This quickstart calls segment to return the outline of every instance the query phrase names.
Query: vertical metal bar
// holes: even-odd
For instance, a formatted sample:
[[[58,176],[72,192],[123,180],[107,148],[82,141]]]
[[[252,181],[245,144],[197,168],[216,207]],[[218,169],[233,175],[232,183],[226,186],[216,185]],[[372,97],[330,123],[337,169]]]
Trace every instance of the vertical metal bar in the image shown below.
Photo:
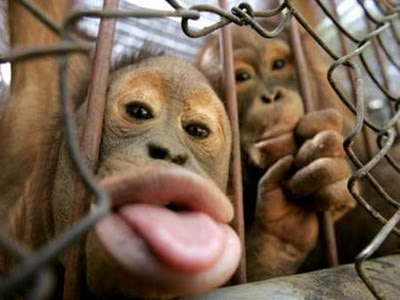
[[[89,168],[95,171],[97,167],[102,130],[105,104],[105,100],[110,64],[110,60],[113,44],[116,19],[102,19],[100,23],[99,35],[92,67],[91,80],[89,87],[86,111],[86,118],[81,140],[81,150]],[[76,299],[80,299],[81,295],[81,285],[86,279],[82,277],[84,273],[84,240],[69,248],[66,254],[66,266],[63,297],[64,300]],[[88,204],[84,201],[86,192],[85,188],[80,180],[76,180],[75,183],[73,211],[71,213],[71,223],[80,219],[87,209]],[[103,9],[112,10],[118,9],[118,0],[104,0]]]
[[[326,255],[327,263],[328,267],[333,267],[339,265],[337,246],[336,240],[335,231],[333,220],[330,212],[324,212],[318,214],[320,228],[322,230],[321,235],[323,239],[324,250]]]
[[[304,100],[305,110],[307,112],[313,111],[317,109],[314,99],[313,99],[308,80],[309,76],[306,60],[296,20],[292,18],[291,23],[291,32],[290,36],[295,58],[297,71],[299,82],[299,87],[301,95]],[[334,266],[338,265],[338,258],[336,240],[334,226],[330,212],[323,212],[318,214],[320,229],[321,227],[321,234],[323,241],[328,266]]]
[[[238,268],[232,279],[233,284],[246,283],[245,235],[244,228],[243,203],[243,193],[242,180],[241,163],[240,140],[238,113],[235,85],[232,42],[231,30],[230,26],[226,26],[222,29],[220,38],[221,52],[223,64],[225,88],[225,97],[226,105],[231,124],[233,141],[232,149],[233,161],[233,165],[231,169],[231,173],[233,193],[233,201],[235,212],[235,217],[232,224],[238,235],[241,241],[243,251],[240,263]],[[221,8],[226,9],[227,7],[227,0],[218,0]]]
[[[364,144],[364,148],[366,152],[367,156],[367,159],[371,158],[373,155],[374,144],[372,140],[371,136],[366,127],[363,128],[362,135]],[[342,50],[342,54],[345,55],[350,52],[349,46],[344,36],[341,32],[338,32],[338,35],[340,43]],[[348,76],[350,80],[351,86],[351,92],[353,96],[354,100],[356,97],[355,98],[356,91],[356,84],[354,74],[349,70],[351,69],[347,69]],[[330,8],[331,8],[333,17],[337,20],[340,21],[340,17],[338,13],[337,8],[336,0],[329,0]]]
[[[400,34],[399,30],[397,30],[396,24],[394,20],[392,21],[391,22],[391,27],[392,33],[398,44],[399,42],[400,44]]]
[[[305,56],[296,20],[292,18],[291,23],[290,31],[291,47],[293,51],[296,63],[296,72],[298,75],[298,80],[300,92],[302,97],[304,101],[305,111],[308,112],[316,110],[317,108],[315,105],[311,91],[309,87],[309,82],[307,82],[309,75]]]
[[[378,63],[380,73],[383,80],[383,86],[387,89],[389,90],[389,79],[387,71],[387,66],[384,60],[382,53],[379,48],[379,44],[375,38],[374,37],[371,41],[372,43],[374,54]],[[369,32],[375,31],[374,30],[372,23],[369,19],[365,17],[365,21]],[[396,114],[395,113],[395,110],[394,105],[391,105],[390,101],[386,101],[386,103],[390,108],[392,115]]]

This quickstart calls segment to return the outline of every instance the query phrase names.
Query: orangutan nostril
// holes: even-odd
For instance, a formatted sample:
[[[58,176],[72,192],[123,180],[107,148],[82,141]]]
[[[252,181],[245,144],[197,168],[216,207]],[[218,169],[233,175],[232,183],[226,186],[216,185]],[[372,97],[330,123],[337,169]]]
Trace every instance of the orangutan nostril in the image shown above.
[[[275,94],[274,99],[275,101],[279,100],[282,96],[282,95],[281,91],[277,91]]]
[[[272,97],[270,97],[266,95],[262,95],[261,98],[262,102],[266,103],[268,104],[273,102],[271,98]]]
[[[188,158],[188,156],[186,155],[176,155],[176,156],[172,158],[172,162],[175,164],[180,165],[184,165],[186,162]]]
[[[269,104],[269,103],[273,103],[273,102],[277,101],[282,98],[282,94],[281,91],[276,91],[271,93],[263,94],[261,97],[262,102]]]
[[[160,159],[164,160],[168,158],[169,154],[169,151],[165,148],[157,145],[151,144],[149,144],[148,147],[148,152],[150,157],[156,159]]]

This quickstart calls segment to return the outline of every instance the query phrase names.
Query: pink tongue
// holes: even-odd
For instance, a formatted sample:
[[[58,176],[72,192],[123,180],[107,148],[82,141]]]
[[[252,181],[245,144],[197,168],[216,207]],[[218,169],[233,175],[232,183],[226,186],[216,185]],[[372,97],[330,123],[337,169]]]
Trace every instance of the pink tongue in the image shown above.
[[[176,269],[189,272],[196,272],[206,269],[214,264],[222,254],[225,241],[224,236],[217,223],[211,219],[208,215],[200,212],[181,212],[177,213],[163,207],[143,204],[134,204],[123,206],[118,212],[126,222],[149,244],[156,255],[168,265]]]

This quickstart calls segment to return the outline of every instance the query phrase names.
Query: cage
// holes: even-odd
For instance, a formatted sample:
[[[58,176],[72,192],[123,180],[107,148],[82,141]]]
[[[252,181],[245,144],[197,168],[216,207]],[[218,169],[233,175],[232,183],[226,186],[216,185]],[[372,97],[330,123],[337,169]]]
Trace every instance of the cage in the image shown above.
[[[355,273],[353,265],[269,280],[255,284],[243,284],[246,280],[246,263],[244,257],[232,281],[236,286],[224,288],[199,297],[203,299],[241,299],[266,297],[288,299],[316,298],[327,299],[356,299],[372,297],[380,299],[397,299],[400,290],[396,283],[399,273],[397,256],[389,256],[378,259],[371,263],[365,261],[378,250],[390,234],[399,236],[396,226],[400,217],[398,197],[385,187],[385,181],[396,181],[399,169],[396,159],[396,151],[399,87],[395,84],[398,78],[399,6],[395,1],[312,1],[313,13],[308,15],[306,10],[289,0],[267,3],[256,1],[248,3],[205,1],[200,3],[192,1],[121,1],[107,0],[104,4],[86,1],[74,7],[62,25],[57,24],[29,0],[18,0],[22,6],[62,38],[58,45],[32,49],[1,49],[0,95],[3,100],[8,92],[10,65],[19,61],[50,55],[59,57],[60,79],[59,87],[67,145],[80,175],[88,188],[97,198],[98,208],[88,213],[82,198],[85,192],[85,186],[78,182],[75,188],[75,206],[72,213],[74,222],[64,234],[48,242],[44,247],[32,252],[25,250],[4,236],[1,240],[2,249],[20,260],[0,281],[0,294],[5,297],[21,292],[29,299],[45,299],[53,283],[54,272],[48,267],[55,257],[65,252],[65,265],[63,299],[81,298],[79,270],[81,245],[77,238],[86,234],[110,209],[107,195],[102,192],[91,171],[97,164],[103,116],[104,99],[110,62],[127,52],[131,52],[150,42],[151,47],[162,48],[163,52],[191,60],[210,35],[220,30],[226,89],[225,99],[233,134],[232,184],[234,197],[235,219],[232,224],[244,244],[243,200],[238,117],[235,90],[231,34],[234,26],[247,26],[266,39],[276,38],[283,30],[289,31],[299,79],[298,87],[304,100],[307,113],[318,109],[315,97],[308,89],[310,77],[304,51],[305,36],[326,56],[325,61],[329,63],[326,76],[339,98],[354,116],[353,129],[345,139],[344,148],[354,168],[347,187],[360,206],[365,209],[380,229],[378,233],[370,232],[374,238],[363,244],[364,248],[355,259]],[[66,94],[66,67],[68,55],[72,53],[87,53],[95,43],[96,47],[87,111],[85,128],[79,137],[75,134],[71,103]],[[341,249],[337,252],[336,240],[331,215],[326,212],[319,214],[322,244],[328,266],[338,266]],[[366,198],[357,188],[358,181],[374,190],[373,199]],[[69,31],[75,23],[79,23],[76,34],[87,42],[71,39]],[[374,168],[383,164],[392,169],[390,175],[373,172]],[[361,144],[366,153],[362,156],[354,150],[354,142]],[[389,215],[383,215],[380,208],[388,203],[393,209]],[[314,27],[309,24],[314,17],[318,26]],[[269,19],[273,20],[272,26],[262,22]],[[4,118],[0,105],[0,117]]]

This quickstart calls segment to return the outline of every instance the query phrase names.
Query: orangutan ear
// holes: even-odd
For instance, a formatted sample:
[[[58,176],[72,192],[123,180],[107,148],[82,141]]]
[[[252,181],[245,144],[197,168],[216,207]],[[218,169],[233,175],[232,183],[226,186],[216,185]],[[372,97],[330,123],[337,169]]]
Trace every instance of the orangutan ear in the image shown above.
[[[200,70],[204,70],[208,69],[213,64],[216,68],[219,62],[217,50],[218,52],[219,50],[218,36],[216,35],[212,35],[200,49],[197,53],[194,59],[194,63]]]
[[[223,98],[222,87],[222,77],[223,71],[219,53],[220,49],[218,36],[216,34],[207,40],[207,41],[199,51],[195,57],[194,61],[194,65],[203,73],[208,80],[212,87],[216,92],[220,98]]]

